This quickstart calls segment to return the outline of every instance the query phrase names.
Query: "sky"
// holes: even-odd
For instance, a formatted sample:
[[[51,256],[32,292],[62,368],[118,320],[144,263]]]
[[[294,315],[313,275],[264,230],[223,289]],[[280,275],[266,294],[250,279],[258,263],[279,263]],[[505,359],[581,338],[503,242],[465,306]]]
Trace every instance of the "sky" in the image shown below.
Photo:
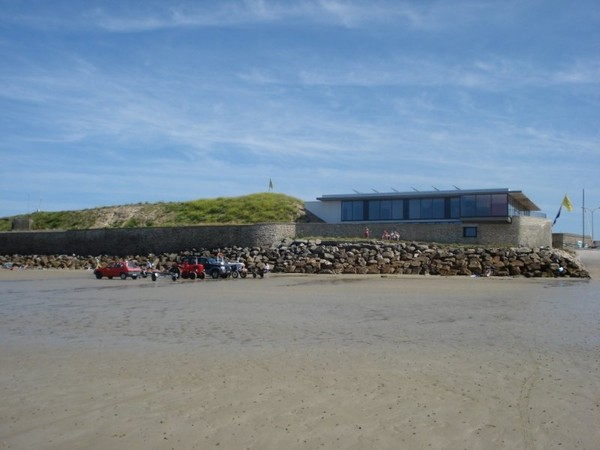
[[[147,202],[152,203],[239,196],[267,191],[271,179],[275,191],[311,202],[323,194],[494,188],[522,190],[552,221],[566,193],[573,204],[574,212],[563,211],[552,231],[582,233],[584,192],[587,231],[600,203],[600,10],[597,0],[455,0],[451,1],[351,0],[240,0],[236,1],[104,0],[0,0],[0,218],[35,211],[58,211]],[[600,237],[600,210],[595,225]]]

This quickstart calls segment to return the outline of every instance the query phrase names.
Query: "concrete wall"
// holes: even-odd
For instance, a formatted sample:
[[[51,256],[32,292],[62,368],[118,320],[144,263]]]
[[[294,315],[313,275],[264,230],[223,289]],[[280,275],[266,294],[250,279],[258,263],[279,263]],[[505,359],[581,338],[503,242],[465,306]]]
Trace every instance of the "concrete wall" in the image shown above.
[[[236,245],[244,247],[257,247],[268,246],[287,237],[295,237],[295,224],[256,224],[252,225],[197,226],[187,227],[113,229],[104,229],[34,232],[0,232],[0,254],[67,254],[90,255],[108,254],[113,255],[154,254],[177,252],[194,248],[217,248]]]
[[[327,223],[334,224],[341,223],[340,213],[341,209],[341,201],[329,201],[325,202],[319,201],[313,201],[309,202],[304,202],[305,209]]]
[[[563,233],[553,233],[552,236],[552,243],[553,247],[558,248],[566,248],[570,247],[572,248],[579,247],[583,240],[581,234]],[[591,241],[591,237],[586,234],[585,239],[586,244],[589,244]]]
[[[527,247],[552,247],[552,226],[551,221],[546,218],[533,217],[529,216],[512,217],[512,225],[518,229],[519,233],[518,241],[519,245]]]
[[[32,229],[33,221],[32,219],[28,218],[15,218],[13,219],[12,220],[12,230],[19,231],[28,231]]]
[[[211,249],[235,246],[248,247],[267,247],[288,237],[316,237],[349,238],[362,237],[365,223],[328,224],[320,223],[290,224],[271,224],[204,226],[156,228],[102,229],[65,231],[25,232],[13,231],[0,233],[0,254],[15,254],[30,255],[37,254],[118,255],[122,256],[140,254],[177,252],[194,248],[207,248]],[[462,223],[444,223],[436,224],[402,223],[368,224],[372,238],[380,238],[384,229],[388,231],[399,231],[401,240],[476,245],[546,247],[552,244],[551,226],[549,220],[530,217],[514,217],[512,223],[495,224],[491,223],[468,224]],[[463,226],[477,226],[477,238],[463,238]]]

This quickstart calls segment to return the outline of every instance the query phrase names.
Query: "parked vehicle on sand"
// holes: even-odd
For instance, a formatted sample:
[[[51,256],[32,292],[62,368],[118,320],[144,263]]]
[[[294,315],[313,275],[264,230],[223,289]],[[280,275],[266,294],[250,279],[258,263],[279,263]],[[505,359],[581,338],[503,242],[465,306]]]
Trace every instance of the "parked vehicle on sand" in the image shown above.
[[[168,277],[175,281],[180,277],[180,272],[177,268],[176,262],[169,268],[165,268],[161,270],[154,268],[153,264],[149,264],[144,268],[142,269],[141,276],[144,278],[151,277],[152,281],[157,281],[158,278],[164,277]]]
[[[200,260],[201,257],[195,256],[185,256],[180,259],[171,269],[171,273],[176,273],[178,277],[185,279],[189,278],[193,280],[197,278],[204,279],[205,277],[205,269],[204,265]]]
[[[118,277],[124,280],[129,277],[136,280],[141,274],[141,269],[135,261],[118,261],[103,267],[99,267],[94,270],[94,274],[97,279],[100,279],[104,277],[111,279],[115,277]]]
[[[232,274],[232,270],[230,265],[225,262],[222,258],[209,257],[203,256],[199,256],[198,261],[204,266],[206,274],[210,275],[213,279],[222,278],[227,278]]]
[[[239,261],[230,261],[225,264],[228,264],[230,268],[232,278],[237,278],[238,276],[242,278],[246,278],[248,271],[246,268],[244,263]]]
[[[143,278],[151,277],[152,281],[156,281],[160,277],[168,277],[172,279],[172,281],[176,281],[180,276],[180,272],[177,270],[176,265],[164,270],[159,270],[155,268],[151,265],[147,265],[146,267],[142,269],[141,274]]]

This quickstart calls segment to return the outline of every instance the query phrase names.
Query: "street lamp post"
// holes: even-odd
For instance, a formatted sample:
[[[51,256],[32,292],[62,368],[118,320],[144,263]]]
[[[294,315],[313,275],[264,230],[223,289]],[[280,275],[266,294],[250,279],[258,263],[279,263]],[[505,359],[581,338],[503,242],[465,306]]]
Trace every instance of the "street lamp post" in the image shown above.
[[[591,233],[592,239],[592,247],[594,244],[594,213],[595,211],[600,209],[600,207],[595,207],[597,208],[591,209],[591,225],[592,229]]]
[[[591,244],[593,247],[594,243],[594,212],[600,209],[600,207],[592,208],[588,208],[584,207],[584,212],[587,211],[589,211],[591,215]]]

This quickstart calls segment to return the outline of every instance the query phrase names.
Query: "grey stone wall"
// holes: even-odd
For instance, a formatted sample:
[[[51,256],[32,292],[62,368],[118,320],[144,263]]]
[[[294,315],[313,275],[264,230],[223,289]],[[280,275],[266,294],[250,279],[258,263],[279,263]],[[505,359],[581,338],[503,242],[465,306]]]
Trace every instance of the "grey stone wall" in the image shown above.
[[[123,255],[177,252],[194,248],[217,248],[233,246],[252,247],[265,247],[289,237],[363,238],[365,223],[339,224],[307,223],[303,224],[266,224],[179,227],[157,228],[101,229],[65,231],[20,232],[16,231],[0,233],[0,254],[63,254],[96,255],[102,254]],[[485,223],[473,224],[477,229],[477,238],[463,238],[464,223],[442,223],[438,224],[402,223],[368,224],[371,231],[371,238],[380,238],[384,229],[390,232],[394,230],[399,231],[401,241],[412,241],[475,245],[546,247],[552,246],[551,226],[549,220],[529,217],[515,217],[512,223]]]
[[[338,238],[352,238],[363,237],[365,226],[369,227],[371,234],[371,238],[381,238],[384,230],[390,232],[395,229],[400,235],[400,240],[407,241],[433,242],[451,244],[541,247],[548,247],[552,245],[551,225],[549,220],[540,218],[522,216],[512,218],[512,223],[475,223],[471,224],[458,222],[454,223],[362,223],[327,224],[321,223],[296,224],[296,236],[300,238],[311,237]],[[477,238],[463,238],[463,230],[465,226],[477,226]]]
[[[122,255],[176,252],[194,248],[216,248],[234,245],[253,247],[269,246],[278,241],[295,235],[295,224],[255,224],[251,225],[198,226],[186,227],[114,229],[31,232],[0,232],[0,254],[63,254],[96,255],[103,254]]]

